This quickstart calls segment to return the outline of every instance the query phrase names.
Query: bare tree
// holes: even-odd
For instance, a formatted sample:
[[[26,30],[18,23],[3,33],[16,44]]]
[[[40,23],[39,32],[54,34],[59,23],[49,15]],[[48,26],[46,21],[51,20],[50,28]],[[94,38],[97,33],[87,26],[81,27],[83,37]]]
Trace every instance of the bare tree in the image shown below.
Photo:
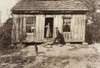
[[[89,32],[89,36],[87,33],[87,39],[89,39],[91,33],[91,36],[92,42],[100,42],[100,17],[99,19],[100,15],[100,14],[96,12],[98,3],[98,0],[80,0],[78,1],[82,1],[88,9],[89,10],[87,14],[87,16],[93,18],[91,19],[93,23],[87,26],[87,30],[86,30],[88,34]]]

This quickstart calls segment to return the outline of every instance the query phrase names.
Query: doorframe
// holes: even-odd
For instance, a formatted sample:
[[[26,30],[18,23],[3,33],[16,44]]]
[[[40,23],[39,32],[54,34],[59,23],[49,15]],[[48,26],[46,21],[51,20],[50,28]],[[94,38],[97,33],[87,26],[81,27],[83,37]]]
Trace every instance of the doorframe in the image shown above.
[[[49,39],[53,38],[54,32],[54,15],[46,15],[44,23],[44,37],[45,39]],[[53,27],[52,30],[53,31],[52,36],[51,38],[46,38],[45,35],[45,27],[46,21],[45,23],[46,19],[47,18],[52,18],[53,19],[52,26]]]

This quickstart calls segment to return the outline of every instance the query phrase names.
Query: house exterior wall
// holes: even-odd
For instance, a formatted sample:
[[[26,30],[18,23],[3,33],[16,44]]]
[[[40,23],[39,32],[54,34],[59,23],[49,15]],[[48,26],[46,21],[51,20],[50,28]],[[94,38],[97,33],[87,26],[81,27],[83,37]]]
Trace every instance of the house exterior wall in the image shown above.
[[[86,17],[87,16],[83,15],[79,14],[81,15],[73,15],[72,24],[72,40],[76,42],[83,41],[81,42],[85,42],[85,27]]]
[[[66,42],[85,42],[85,25],[86,15],[84,14],[55,14],[49,15],[51,14],[43,15],[45,14],[30,15],[20,14],[16,15],[18,14],[13,14],[13,25],[12,38],[12,42],[19,42],[20,40],[21,35],[23,35],[23,33],[26,34],[27,36],[26,39],[23,41],[28,42],[34,42],[32,41],[36,42],[40,42],[53,41],[56,36],[56,32],[55,28],[58,27],[59,31],[63,34],[65,41]],[[49,17],[53,18],[53,38],[50,39],[44,38],[44,34],[45,22],[45,18],[46,18]],[[36,21],[34,34],[29,34],[27,35],[26,30],[26,24],[25,20],[26,22],[26,17],[30,17],[28,16],[36,16]],[[71,32],[68,33],[64,32],[63,31],[63,16],[65,17],[69,17],[70,15],[71,19]],[[16,21],[18,20],[19,17],[20,19],[20,21]]]

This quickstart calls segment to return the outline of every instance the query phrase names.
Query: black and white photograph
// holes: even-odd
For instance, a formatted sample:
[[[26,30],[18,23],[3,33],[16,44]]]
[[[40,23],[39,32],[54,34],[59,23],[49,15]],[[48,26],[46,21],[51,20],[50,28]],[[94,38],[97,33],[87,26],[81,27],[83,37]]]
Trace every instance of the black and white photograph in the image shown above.
[[[100,68],[100,0],[0,0],[0,68]]]

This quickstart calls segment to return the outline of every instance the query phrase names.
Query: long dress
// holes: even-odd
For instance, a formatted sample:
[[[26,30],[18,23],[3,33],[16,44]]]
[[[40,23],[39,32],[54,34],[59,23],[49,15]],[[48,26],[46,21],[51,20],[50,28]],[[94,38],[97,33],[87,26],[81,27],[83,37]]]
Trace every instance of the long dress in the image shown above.
[[[46,37],[50,37],[51,35],[50,25],[47,25],[46,28],[47,28],[46,33]]]

